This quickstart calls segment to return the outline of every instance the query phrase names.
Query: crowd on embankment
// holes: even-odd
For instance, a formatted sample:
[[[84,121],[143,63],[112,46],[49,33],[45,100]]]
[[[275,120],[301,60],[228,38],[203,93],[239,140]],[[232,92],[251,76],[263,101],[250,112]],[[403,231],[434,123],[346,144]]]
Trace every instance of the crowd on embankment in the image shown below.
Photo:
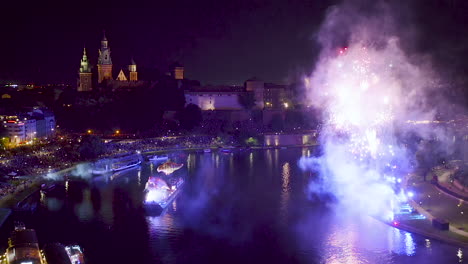
[[[36,175],[42,175],[67,168],[78,162],[84,161],[79,152],[80,139],[71,139],[61,138],[42,144],[24,146],[8,150],[0,155],[0,182],[11,179],[15,179],[19,176]],[[205,148],[215,146],[233,146],[237,142],[231,137],[227,136],[222,138],[202,135],[190,135],[188,136],[179,136],[152,138],[116,140],[112,139],[102,140],[102,153],[99,157],[105,157],[119,154],[139,151],[141,153],[172,149]]]

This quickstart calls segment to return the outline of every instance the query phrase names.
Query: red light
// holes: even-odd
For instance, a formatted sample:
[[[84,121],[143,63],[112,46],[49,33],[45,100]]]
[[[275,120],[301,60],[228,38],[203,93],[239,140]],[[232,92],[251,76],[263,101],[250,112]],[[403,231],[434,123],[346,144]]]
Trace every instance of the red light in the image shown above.
[[[393,221],[393,225],[396,225],[394,226],[399,225],[399,222],[395,221]]]
[[[16,123],[16,121],[15,121],[9,120],[11,121],[7,121],[7,123]]]

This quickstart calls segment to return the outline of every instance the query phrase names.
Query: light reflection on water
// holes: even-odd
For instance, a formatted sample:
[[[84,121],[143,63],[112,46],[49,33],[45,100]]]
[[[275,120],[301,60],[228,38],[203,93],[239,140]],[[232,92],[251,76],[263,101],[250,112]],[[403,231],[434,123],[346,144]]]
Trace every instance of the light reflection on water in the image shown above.
[[[138,208],[138,197],[149,176],[156,174],[151,163],[142,166],[142,170],[129,170],[114,181],[94,183],[82,190],[82,198],[75,201],[67,201],[72,207],[72,212],[81,224],[85,237],[92,237],[95,230],[88,227],[96,221],[110,227],[102,232],[111,232],[114,243],[127,243],[131,241],[143,241],[154,255],[144,263],[156,263],[233,262],[240,263],[251,257],[260,256],[257,262],[282,263],[292,262],[311,263],[463,263],[463,253],[460,249],[425,239],[383,224],[371,217],[349,214],[342,208],[331,208],[316,202],[306,200],[305,189],[311,176],[298,168],[297,162],[301,154],[309,155],[309,149],[296,149],[280,150],[272,150],[225,154],[214,152],[207,154],[190,154],[186,160],[191,164],[176,173],[186,173],[186,185],[180,195],[162,216],[145,216]],[[51,212],[60,211],[65,207],[64,200],[51,197],[41,198],[44,207]],[[120,253],[103,244],[99,254],[114,254],[117,261]],[[133,222],[140,218],[146,227],[144,234],[130,231],[140,226],[141,222]],[[77,240],[86,248],[90,242]],[[145,247],[133,249],[137,255]],[[91,187],[99,193],[94,199]],[[130,230],[122,236],[117,230]],[[116,222],[124,226],[115,230]],[[53,236],[54,230],[45,230]],[[90,258],[100,259],[91,253]],[[117,188],[121,195],[115,196]],[[217,250],[224,253],[216,256]]]

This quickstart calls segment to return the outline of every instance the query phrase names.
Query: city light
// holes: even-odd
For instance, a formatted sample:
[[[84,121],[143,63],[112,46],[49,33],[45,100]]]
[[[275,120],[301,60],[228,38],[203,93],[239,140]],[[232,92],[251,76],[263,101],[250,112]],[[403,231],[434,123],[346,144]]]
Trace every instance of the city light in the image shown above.
[[[87,130],[87,133],[90,134],[92,133],[92,130]]]

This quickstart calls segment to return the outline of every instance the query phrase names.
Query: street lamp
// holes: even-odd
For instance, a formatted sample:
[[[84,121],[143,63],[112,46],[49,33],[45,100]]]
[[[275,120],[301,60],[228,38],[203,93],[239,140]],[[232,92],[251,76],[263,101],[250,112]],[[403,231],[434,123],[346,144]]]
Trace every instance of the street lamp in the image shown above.
[[[90,134],[92,133],[92,130],[87,130],[87,133]]]

